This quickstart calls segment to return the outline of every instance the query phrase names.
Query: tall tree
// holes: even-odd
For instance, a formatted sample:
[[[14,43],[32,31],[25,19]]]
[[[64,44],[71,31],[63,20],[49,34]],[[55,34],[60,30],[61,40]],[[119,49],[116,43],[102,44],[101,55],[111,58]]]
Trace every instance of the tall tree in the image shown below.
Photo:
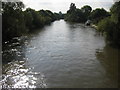
[[[81,9],[84,14],[86,17],[86,19],[89,19],[89,16],[92,10],[92,7],[88,6],[90,5],[86,5],[81,8]]]
[[[101,30],[105,32],[106,34],[106,39],[115,45],[119,46],[120,44],[120,9],[119,11],[120,7],[120,1],[118,2],[117,2],[112,6],[110,10],[111,12],[110,11],[111,15],[111,16],[104,19],[98,23],[98,28],[101,32]]]
[[[75,4],[73,3],[71,3],[70,8],[67,12],[65,19],[65,20],[73,22],[85,22],[86,20],[85,16],[81,9],[76,8]]]
[[[24,4],[21,2],[2,2],[2,11],[3,9],[2,13],[2,17],[3,21],[2,19],[3,29],[2,28],[3,32],[2,30],[3,36],[3,41],[7,39],[9,39],[13,37],[14,36],[18,36],[22,35],[23,32],[27,32],[25,30],[26,26],[25,28],[24,14],[22,12],[23,7],[24,9]]]
[[[75,3],[71,3],[70,8],[71,11],[74,11],[76,8]]]
[[[90,16],[88,17],[94,21],[96,22],[94,23],[98,23],[98,22],[106,17],[110,16],[109,11],[108,13],[105,9],[101,8],[102,9],[98,8],[94,10],[93,10],[90,15]]]

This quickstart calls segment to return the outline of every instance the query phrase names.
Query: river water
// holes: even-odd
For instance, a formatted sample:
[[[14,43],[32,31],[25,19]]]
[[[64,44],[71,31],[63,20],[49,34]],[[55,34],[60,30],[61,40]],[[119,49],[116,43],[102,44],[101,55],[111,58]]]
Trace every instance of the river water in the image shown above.
[[[61,21],[56,21],[51,24],[46,26],[43,28],[39,30],[35,30],[34,33],[29,33],[31,34],[21,37],[17,38],[19,37],[14,38],[9,42],[5,42],[4,46],[3,47],[3,74],[2,87],[5,88],[60,88],[113,88],[118,87],[118,54],[120,54],[120,51],[107,45],[106,44],[103,36],[102,36],[94,29],[90,27],[86,27],[82,24],[70,23],[63,21],[65,20],[59,20]]]

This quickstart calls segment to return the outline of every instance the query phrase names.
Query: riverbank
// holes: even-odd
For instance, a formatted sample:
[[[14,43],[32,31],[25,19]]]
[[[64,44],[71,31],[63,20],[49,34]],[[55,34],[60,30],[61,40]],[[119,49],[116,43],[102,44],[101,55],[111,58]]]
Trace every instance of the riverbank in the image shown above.
[[[37,11],[31,8],[26,8],[23,12],[24,6],[23,2],[2,2],[2,7],[3,5],[2,10],[3,8],[2,17],[2,32],[3,30],[2,35],[3,33],[2,38],[2,40],[3,42],[9,40],[10,40],[15,37],[19,37],[22,36],[22,35],[33,31],[34,29],[44,27],[44,26],[53,22],[56,20],[57,20],[61,19],[63,14],[55,13],[49,10],[42,10],[44,9]]]
[[[47,85],[47,88],[79,88],[115,88],[117,87],[117,82],[116,75],[117,71],[115,66],[119,65],[114,61],[117,61],[117,50],[113,48],[108,46],[106,48],[106,44],[104,38],[105,37],[100,36],[94,29],[88,26],[85,27],[79,23],[74,24],[65,22],[64,20],[59,20],[61,21],[56,21],[49,25],[26,37],[21,38],[13,38],[19,40],[18,42],[9,43],[9,47],[7,43],[6,44],[6,48],[4,45],[5,50],[3,52],[3,61],[10,60],[11,58],[11,62],[8,64],[6,63],[8,67],[4,67],[2,71],[9,71],[3,75],[8,78],[4,81],[6,82],[2,84],[5,86],[6,85],[10,87],[16,85],[16,83],[10,83],[10,80],[15,81],[20,77],[19,83],[20,81],[24,83],[26,79],[22,80],[25,75],[25,79],[27,75],[31,78],[27,78],[27,81],[31,81],[34,77],[38,78],[33,81],[35,83],[35,87],[38,88],[43,84]],[[14,78],[13,74],[17,72],[15,71],[19,71],[20,74],[18,74],[18,77]],[[20,86],[24,88],[24,85],[20,83],[19,84],[16,88]],[[30,83],[25,83],[26,87],[27,85],[30,86],[32,85]],[[41,78],[43,78],[42,80],[46,82],[42,84],[41,83]],[[33,76],[29,75],[29,71],[31,72]],[[40,73],[40,75],[36,74],[33,72],[37,73],[41,72]],[[19,75],[23,75],[23,77],[21,77]],[[44,74],[44,79],[41,75],[43,76]],[[9,72],[11,70],[13,72]],[[113,65],[114,62],[114,67]]]
[[[98,30],[98,26],[94,24],[93,24],[89,26],[91,26],[91,27],[97,30]]]

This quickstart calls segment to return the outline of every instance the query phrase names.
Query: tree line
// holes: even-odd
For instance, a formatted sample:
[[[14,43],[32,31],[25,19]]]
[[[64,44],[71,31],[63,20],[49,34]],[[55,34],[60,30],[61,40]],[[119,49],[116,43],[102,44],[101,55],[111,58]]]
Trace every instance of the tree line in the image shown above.
[[[53,13],[52,11],[48,10],[43,10],[35,11],[34,9],[28,8],[27,9],[23,11],[23,10],[25,6],[23,3],[24,2],[2,2],[2,36],[3,42],[7,40],[10,40],[11,38],[20,36],[25,34],[29,32],[34,30],[35,28],[39,28],[45,26],[43,25],[49,24],[54,21],[63,18],[63,14],[61,12],[57,13]]]
[[[91,20],[92,24],[96,25],[97,26],[97,30],[104,34],[109,44],[113,44],[117,46],[120,46],[120,9],[119,11],[120,5],[120,0],[119,2],[115,2],[110,9],[110,12],[107,11],[103,8],[97,8],[94,10],[92,10],[92,7],[88,5],[86,5],[79,9],[78,7],[77,9],[74,3],[71,3],[70,7],[65,16],[65,20],[71,22],[75,22],[84,23],[88,20]]]
[[[70,6],[69,10],[65,13],[67,14],[62,14],[62,12],[56,13],[51,12],[53,11],[47,10],[41,10],[37,11],[33,9],[29,8],[23,11],[24,6],[23,2],[2,2],[2,38],[3,42],[10,39],[14,37],[20,36],[27,33],[32,31],[36,28],[38,28],[42,27],[47,24],[49,24],[54,21],[56,20],[63,19],[67,21],[72,22],[84,23],[88,20],[91,20],[93,24],[95,24],[96,25],[98,30],[106,36],[106,40],[110,43],[114,44],[118,46],[120,45],[120,9],[119,11],[120,5],[120,1],[115,3],[114,3],[112,7],[110,8],[110,12],[107,11],[103,8],[96,8],[94,11],[91,6],[87,5],[86,5],[81,8],[80,9],[76,7],[75,3],[71,3]]]
[[[107,17],[98,22],[97,26],[98,24],[98,30],[103,33],[105,34],[106,38],[110,44],[113,44],[119,47],[120,45],[120,9],[119,11],[120,7],[120,0],[119,2],[115,2],[113,6],[111,7],[110,12],[110,16]]]
[[[109,12],[108,13],[105,9],[101,8],[98,8],[94,10],[92,10],[92,7],[88,5],[86,5],[80,8],[81,9],[77,8],[76,9],[75,3],[71,3],[70,7],[65,16],[65,20],[67,21],[74,22],[84,23],[88,20],[92,20],[94,24],[95,23],[96,23],[102,19],[110,15]]]

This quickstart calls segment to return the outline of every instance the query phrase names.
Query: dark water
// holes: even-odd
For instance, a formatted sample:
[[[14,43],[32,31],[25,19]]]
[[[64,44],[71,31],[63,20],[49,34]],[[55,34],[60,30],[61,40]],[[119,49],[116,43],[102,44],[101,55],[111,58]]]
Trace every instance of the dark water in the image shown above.
[[[8,87],[13,88],[37,88],[35,87],[41,88],[39,87],[46,88],[68,88],[66,87],[73,88],[113,88],[117,87],[118,83],[118,55],[120,55],[120,51],[107,45],[106,44],[104,38],[105,37],[100,36],[95,30],[95,29],[88,27],[86,27],[82,24],[74,24],[68,23],[63,20],[59,20],[61,21],[56,21],[40,30],[37,30],[33,33],[23,37],[18,38],[14,38],[11,42],[5,42],[5,44],[3,48],[3,62],[4,60],[3,69],[3,80],[2,80],[4,88]],[[12,61],[10,60],[14,60],[12,62],[8,63],[5,62]]]

